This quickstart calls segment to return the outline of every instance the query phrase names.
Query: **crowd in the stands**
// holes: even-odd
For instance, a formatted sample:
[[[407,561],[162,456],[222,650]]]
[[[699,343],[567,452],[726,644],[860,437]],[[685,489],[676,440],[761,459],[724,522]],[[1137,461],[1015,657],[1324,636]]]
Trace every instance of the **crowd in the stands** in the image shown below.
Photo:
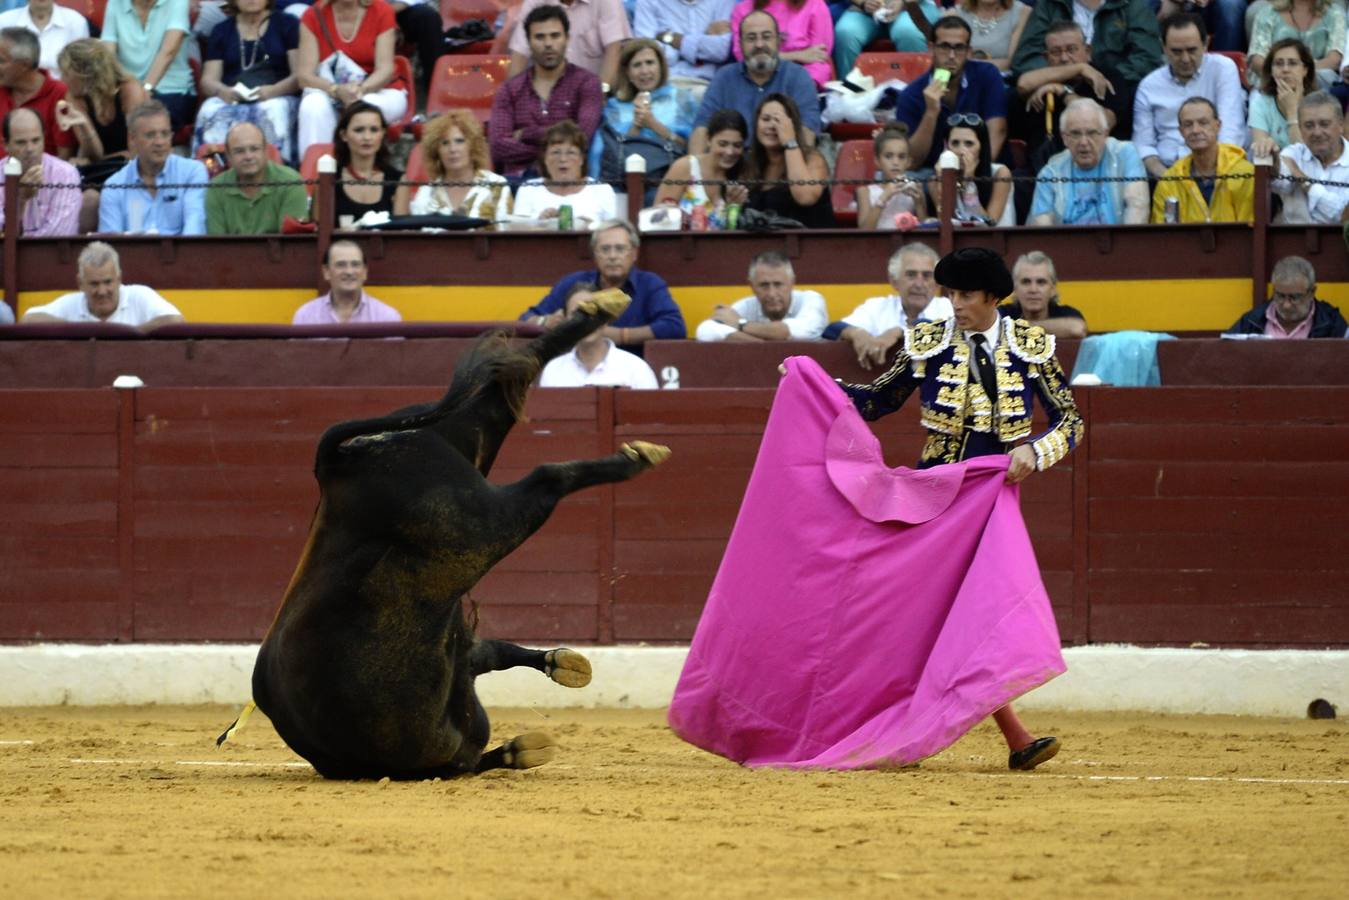
[[[83,16],[50,0],[0,0],[16,7],[0,14],[0,103],[6,148],[22,178],[20,232],[33,237],[81,233],[244,234],[304,229],[325,215],[341,227],[400,224],[398,218],[436,216],[445,227],[591,228],[619,214],[625,161],[642,156],[650,184],[642,206],[674,207],[664,222],[695,229],[808,227],[919,228],[933,225],[942,204],[939,165],[956,169],[954,218],[966,225],[1126,224],[1250,220],[1254,214],[1253,160],[1274,158],[1273,199],[1281,222],[1339,223],[1349,200],[1349,146],[1344,137],[1346,33],[1344,0],[1215,0],[1202,4],[1147,0],[927,0],[640,0],[524,0],[500,16],[507,77],[494,87],[486,123],[466,108],[416,121],[413,97],[425,95],[447,43],[439,10],[425,0],[318,0],[274,6],[273,0],[108,0],[95,37]],[[870,48],[911,54],[907,83],[881,84],[858,68]],[[337,191],[332,210],[317,209],[300,173],[312,181],[320,152],[337,160]],[[421,135],[406,175],[394,162],[390,138],[405,129]]]

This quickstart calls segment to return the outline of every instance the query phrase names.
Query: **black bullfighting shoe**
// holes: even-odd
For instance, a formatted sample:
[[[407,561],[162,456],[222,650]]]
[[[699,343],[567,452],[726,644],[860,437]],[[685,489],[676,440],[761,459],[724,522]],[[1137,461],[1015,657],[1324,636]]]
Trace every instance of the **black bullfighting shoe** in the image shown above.
[[[1009,759],[1009,769],[1027,771],[1053,758],[1059,750],[1060,746],[1058,739],[1051,736],[1038,739],[1021,749],[1011,752]]]

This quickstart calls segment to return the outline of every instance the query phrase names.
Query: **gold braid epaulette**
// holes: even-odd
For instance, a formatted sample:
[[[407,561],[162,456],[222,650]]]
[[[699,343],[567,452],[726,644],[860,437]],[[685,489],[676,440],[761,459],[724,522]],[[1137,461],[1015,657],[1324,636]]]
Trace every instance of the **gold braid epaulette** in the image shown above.
[[[955,324],[954,317],[933,322],[920,322],[905,329],[905,351],[910,360],[923,360],[933,357],[948,347],[954,332]]]
[[[1055,346],[1055,338],[1041,327],[1022,319],[1006,320],[1004,333],[1008,339],[1009,350],[1016,356],[1027,363],[1039,365],[1044,363],[1054,356]]]

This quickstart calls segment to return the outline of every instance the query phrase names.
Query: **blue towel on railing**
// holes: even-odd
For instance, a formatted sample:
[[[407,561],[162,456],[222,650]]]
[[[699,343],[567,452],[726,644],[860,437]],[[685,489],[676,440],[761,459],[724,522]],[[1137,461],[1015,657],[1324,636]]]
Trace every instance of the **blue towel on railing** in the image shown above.
[[[1104,383],[1119,386],[1154,386],[1162,384],[1156,350],[1157,342],[1176,338],[1169,334],[1138,331],[1123,331],[1086,337],[1081,344],[1073,371],[1074,378],[1082,374],[1094,374]]]

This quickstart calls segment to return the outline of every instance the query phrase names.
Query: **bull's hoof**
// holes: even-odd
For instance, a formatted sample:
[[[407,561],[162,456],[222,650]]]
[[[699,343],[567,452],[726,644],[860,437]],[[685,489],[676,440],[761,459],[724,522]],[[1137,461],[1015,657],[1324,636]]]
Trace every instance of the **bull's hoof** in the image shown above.
[[[668,459],[672,451],[667,446],[640,441],[621,444],[620,451],[633,460],[642,460],[651,466],[659,465]]]
[[[591,681],[592,671],[590,663],[581,653],[568,649],[557,649],[546,652],[544,672],[548,677],[557,683],[567,687],[576,688],[584,687]]]
[[[603,314],[611,319],[616,318],[627,308],[631,301],[630,297],[619,289],[613,288],[594,292],[589,299],[578,304],[578,310],[585,314],[592,316]]]
[[[502,748],[502,764],[504,768],[525,769],[540,766],[552,760],[555,754],[555,746],[550,736],[541,732],[531,732],[516,737],[504,744]]]

